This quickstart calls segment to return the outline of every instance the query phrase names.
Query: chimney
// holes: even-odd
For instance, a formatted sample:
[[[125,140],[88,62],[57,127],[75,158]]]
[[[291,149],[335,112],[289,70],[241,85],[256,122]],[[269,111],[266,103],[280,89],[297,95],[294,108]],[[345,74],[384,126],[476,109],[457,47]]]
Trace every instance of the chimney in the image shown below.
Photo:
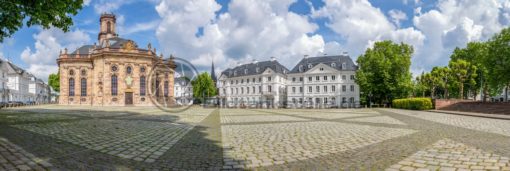
[[[241,66],[242,65],[241,62],[237,62],[237,66]]]
[[[345,50],[342,54],[345,56],[348,56],[348,52],[346,51]]]
[[[252,64],[255,64],[259,62],[255,59],[253,59],[252,62]]]
[[[304,55],[304,59],[307,59],[309,56],[310,55]]]
[[[276,58],[274,57],[269,58],[272,60],[270,61],[276,61]]]

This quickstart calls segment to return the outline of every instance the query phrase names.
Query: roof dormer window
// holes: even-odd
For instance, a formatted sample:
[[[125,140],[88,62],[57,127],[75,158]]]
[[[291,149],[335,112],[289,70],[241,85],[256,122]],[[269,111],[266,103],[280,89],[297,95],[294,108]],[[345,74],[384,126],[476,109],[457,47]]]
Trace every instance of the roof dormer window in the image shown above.
[[[342,69],[346,69],[346,63],[342,63]]]
[[[244,69],[244,74],[248,74],[248,69]]]
[[[308,64],[308,67],[309,69],[312,68],[312,64]]]
[[[257,74],[260,70],[260,68],[258,66],[256,69]]]
[[[332,68],[336,67],[336,63],[334,61],[332,64],[331,62],[331,67],[334,67]]]
[[[299,71],[302,72],[303,72],[303,65],[300,65],[299,67]]]

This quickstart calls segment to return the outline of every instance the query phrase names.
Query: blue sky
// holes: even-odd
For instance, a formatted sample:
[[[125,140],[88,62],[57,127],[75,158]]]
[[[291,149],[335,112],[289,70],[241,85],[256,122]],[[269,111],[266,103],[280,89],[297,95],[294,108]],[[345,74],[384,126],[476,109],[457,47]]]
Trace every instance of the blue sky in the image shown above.
[[[55,61],[60,49],[67,48],[71,51],[84,44],[92,44],[97,41],[99,15],[103,12],[112,12],[117,15],[117,33],[122,37],[134,40],[141,48],[150,43],[166,56],[171,54],[190,60],[199,70],[209,70],[210,62],[214,59],[218,71],[252,60],[267,60],[273,55],[290,70],[303,55],[341,54],[345,50],[354,60],[376,41],[389,40],[411,44],[415,49],[412,68],[413,73],[420,73],[438,65],[446,65],[452,49],[456,47],[463,47],[468,41],[484,41],[509,24],[510,3],[506,0],[471,1],[467,0],[282,0],[151,0],[87,0],[82,10],[74,18],[74,24],[68,34],[56,29],[44,30],[39,27],[24,27],[0,44],[0,57],[5,58],[46,80],[47,75],[57,69]]]

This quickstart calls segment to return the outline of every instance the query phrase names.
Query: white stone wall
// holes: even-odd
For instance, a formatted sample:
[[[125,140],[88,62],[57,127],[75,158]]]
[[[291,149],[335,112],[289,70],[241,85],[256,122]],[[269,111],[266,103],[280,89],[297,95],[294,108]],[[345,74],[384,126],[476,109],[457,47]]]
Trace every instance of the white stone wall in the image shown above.
[[[232,105],[238,106],[241,105],[249,105],[254,102],[261,102],[268,101],[270,98],[272,102],[276,107],[281,102],[284,97],[284,93],[279,91],[280,87],[285,91],[286,81],[286,76],[275,72],[268,68],[266,71],[260,74],[253,75],[228,78],[224,75],[221,75],[217,86],[219,90],[219,96],[225,97],[226,101],[233,103]]]
[[[302,105],[319,107],[350,107],[354,104],[357,108],[359,104],[359,86],[354,82],[355,71],[339,71],[324,65],[318,65],[305,73],[294,73],[288,75],[287,92],[287,100],[289,104],[293,104],[297,107],[302,107]]]

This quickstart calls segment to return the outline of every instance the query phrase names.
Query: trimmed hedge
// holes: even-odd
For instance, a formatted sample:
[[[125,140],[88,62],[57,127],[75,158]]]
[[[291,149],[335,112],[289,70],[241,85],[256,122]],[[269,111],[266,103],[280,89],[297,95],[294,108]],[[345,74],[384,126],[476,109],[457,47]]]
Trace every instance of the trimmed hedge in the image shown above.
[[[425,110],[432,109],[433,107],[431,98],[408,98],[406,99],[396,99],[392,101],[392,104],[393,108],[407,109],[416,110]]]

